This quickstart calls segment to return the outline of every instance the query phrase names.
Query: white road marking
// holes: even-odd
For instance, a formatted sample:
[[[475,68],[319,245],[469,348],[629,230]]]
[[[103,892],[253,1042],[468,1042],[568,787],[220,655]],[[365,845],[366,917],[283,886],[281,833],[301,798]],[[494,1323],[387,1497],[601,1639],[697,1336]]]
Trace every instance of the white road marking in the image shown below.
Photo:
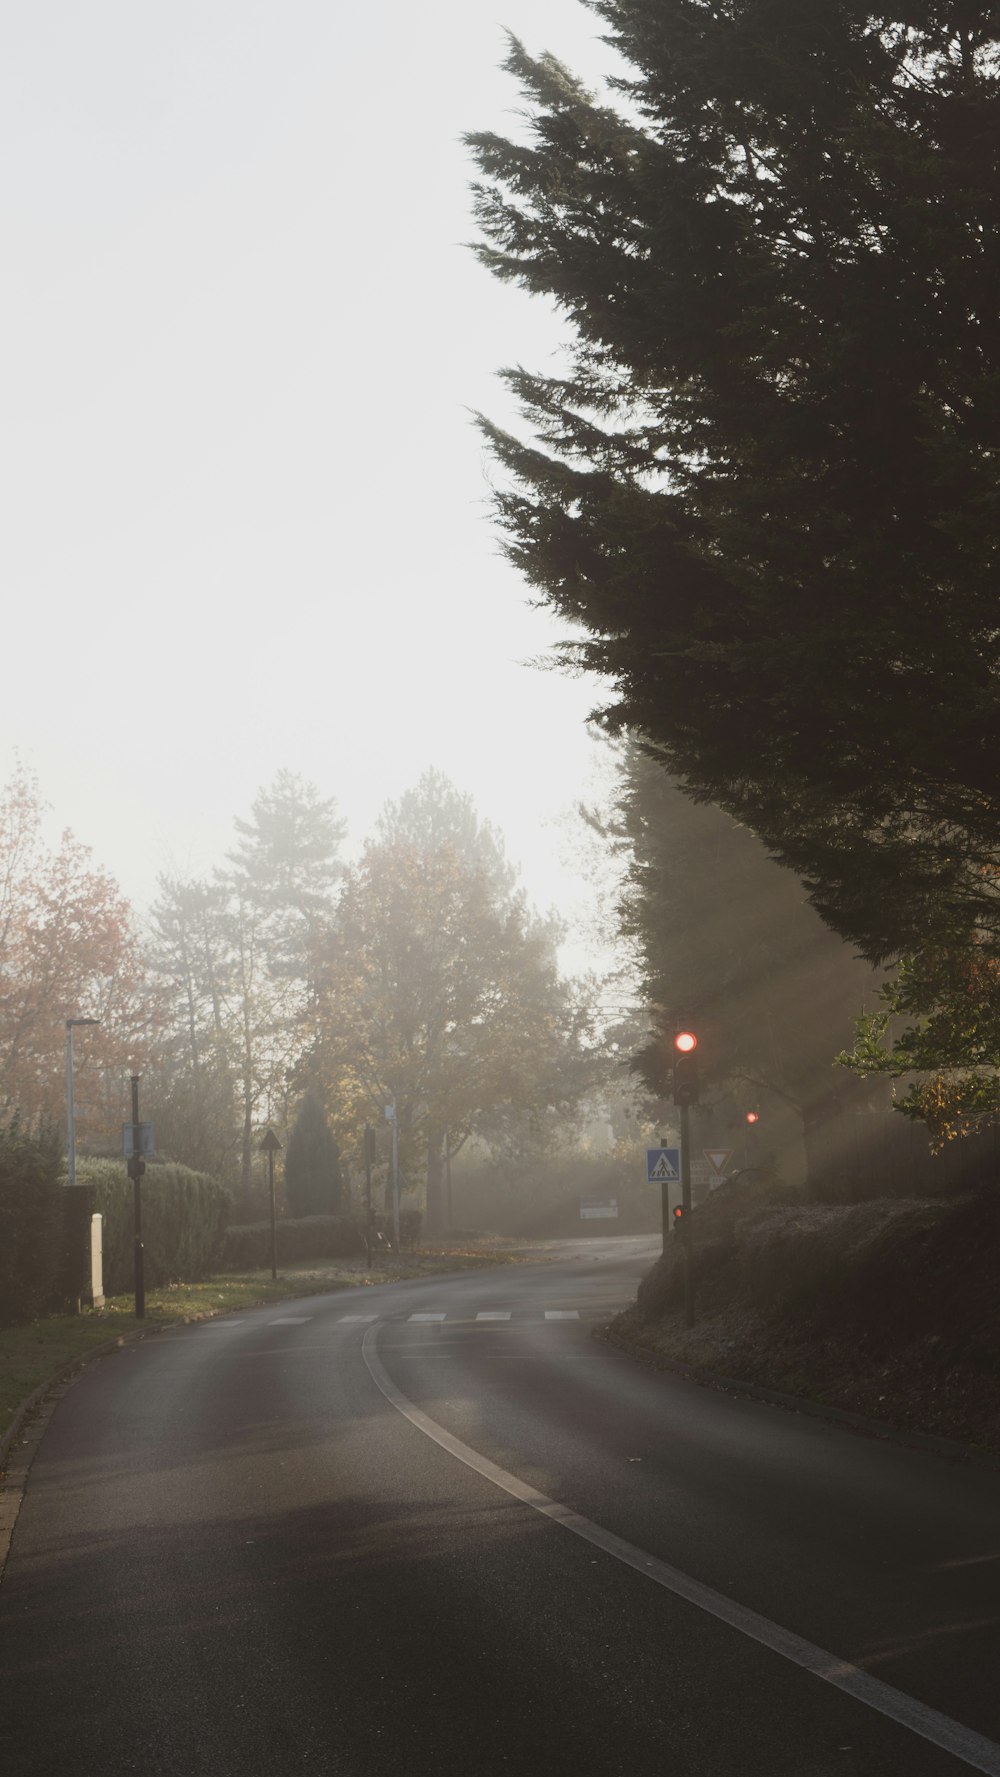
[[[362,1352],[371,1377],[387,1401],[421,1432],[470,1469],[531,1508],[677,1596],[957,1758],[986,1777],[1000,1777],[1000,1745],[935,1710],[698,1581],[547,1496],[471,1448],[439,1425],[397,1389],[382,1365],[373,1344],[376,1336],[370,1328],[363,1337]]]
[[[495,1322],[509,1322],[511,1318],[511,1311],[481,1311],[476,1314],[476,1322],[482,1322],[486,1321]]]
[[[546,1321],[555,1320],[579,1320],[579,1310],[546,1310],[544,1312]]]
[[[266,1323],[271,1326],[278,1325],[295,1325],[306,1324],[313,1316],[296,1317],[290,1316],[288,1317],[279,1317]]]
[[[338,1322],[372,1323],[379,1319],[379,1315],[367,1314],[349,1314],[338,1317]]]
[[[442,1312],[421,1312],[412,1314],[407,1318],[412,1322],[443,1322],[446,1318],[446,1314]]]

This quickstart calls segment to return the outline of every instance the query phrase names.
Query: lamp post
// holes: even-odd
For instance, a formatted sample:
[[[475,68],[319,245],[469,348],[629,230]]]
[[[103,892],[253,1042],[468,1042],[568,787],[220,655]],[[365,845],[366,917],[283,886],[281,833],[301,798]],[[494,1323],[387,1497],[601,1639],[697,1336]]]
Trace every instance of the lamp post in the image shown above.
[[[73,1030],[77,1027],[99,1025],[100,1020],[95,1018],[70,1018],[65,1021],[66,1037],[67,1130],[67,1181],[69,1186],[76,1186],[75,1149],[73,1054]]]

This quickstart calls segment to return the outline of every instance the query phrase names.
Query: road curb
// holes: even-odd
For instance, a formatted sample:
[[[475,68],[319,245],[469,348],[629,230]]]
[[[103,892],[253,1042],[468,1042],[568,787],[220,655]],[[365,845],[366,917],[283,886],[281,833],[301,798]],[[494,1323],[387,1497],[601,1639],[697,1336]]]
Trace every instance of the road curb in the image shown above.
[[[955,1440],[896,1426],[843,1409],[682,1363],[646,1346],[623,1337],[605,1326],[593,1328],[593,1336],[626,1354],[699,1385],[741,1395],[794,1412],[836,1423],[873,1438],[993,1471],[1000,1471],[1000,1454]]]
[[[108,1355],[139,1338],[161,1330],[160,1326],[139,1332],[120,1335],[114,1339],[95,1346],[86,1352],[67,1360],[55,1370],[26,1397],[15,1410],[12,1420],[0,1439],[0,1473],[6,1468],[7,1457],[24,1423],[35,1407],[41,1403],[49,1391],[63,1381],[69,1380],[92,1361]]]
[[[176,1321],[152,1327],[137,1329],[100,1344],[60,1365],[19,1404],[9,1426],[0,1438],[0,1585],[3,1579],[12,1539],[32,1462],[58,1401],[90,1365],[116,1352],[184,1323]],[[35,1423],[30,1423],[36,1409],[42,1409]],[[17,1452],[11,1461],[11,1451]]]

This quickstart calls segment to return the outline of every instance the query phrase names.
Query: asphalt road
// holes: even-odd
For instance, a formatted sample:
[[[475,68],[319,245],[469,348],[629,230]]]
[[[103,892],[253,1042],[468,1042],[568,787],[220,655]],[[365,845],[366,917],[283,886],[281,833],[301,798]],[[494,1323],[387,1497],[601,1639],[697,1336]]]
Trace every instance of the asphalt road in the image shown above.
[[[173,1776],[490,1777],[497,1773],[623,1777],[954,1777],[971,1769],[1000,1773],[1000,1477],[651,1371],[594,1340],[591,1329],[628,1300],[656,1248],[652,1242],[567,1242],[556,1261],[312,1298],[162,1334],[96,1365],[61,1399],[35,1458],[0,1594],[0,1770],[8,1777],[87,1771]]]

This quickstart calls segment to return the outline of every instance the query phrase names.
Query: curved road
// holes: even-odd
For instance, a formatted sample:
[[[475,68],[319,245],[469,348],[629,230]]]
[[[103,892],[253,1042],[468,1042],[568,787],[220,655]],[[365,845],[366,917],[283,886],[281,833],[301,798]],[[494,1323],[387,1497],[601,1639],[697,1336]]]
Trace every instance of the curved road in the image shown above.
[[[89,1369],[59,1403],[35,1457],[0,1593],[0,1771],[21,1777],[100,1768],[103,1777],[297,1777],[492,1777],[496,1773],[625,1777],[954,1777],[971,1769],[1000,1774],[1000,1477],[653,1372],[592,1339],[592,1328],[631,1299],[655,1241],[565,1242],[553,1261],[327,1295],[185,1328],[144,1341]]]

